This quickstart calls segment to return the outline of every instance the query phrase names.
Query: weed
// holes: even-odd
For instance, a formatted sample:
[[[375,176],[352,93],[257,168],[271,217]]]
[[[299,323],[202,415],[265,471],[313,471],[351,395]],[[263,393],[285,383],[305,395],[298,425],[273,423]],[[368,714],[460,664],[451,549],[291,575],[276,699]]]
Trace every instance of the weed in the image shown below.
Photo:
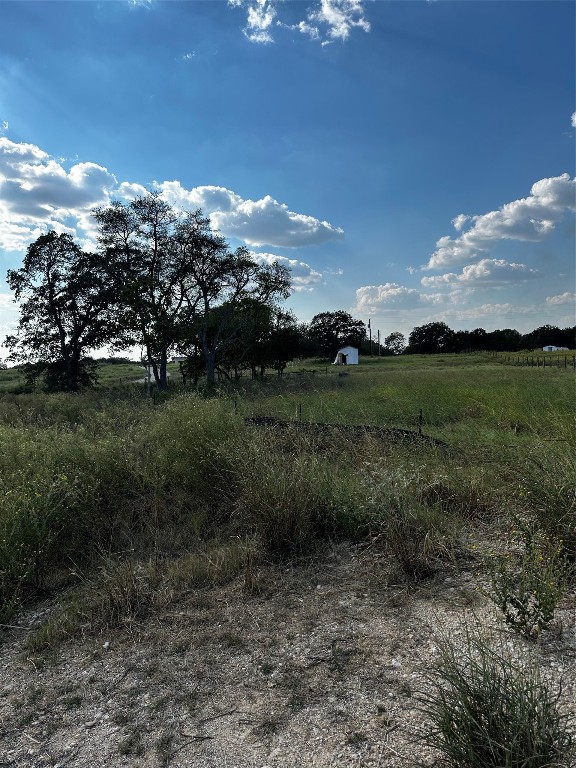
[[[496,567],[492,569],[491,588],[487,594],[502,612],[506,623],[515,630],[529,638],[534,638],[549,627],[554,618],[556,608],[566,589],[570,567],[565,557],[561,546],[552,541],[531,522],[516,518],[515,522],[521,539],[522,550],[518,558],[514,558],[512,547],[505,556],[498,557]]]
[[[425,741],[439,751],[448,766],[455,768],[546,768],[562,764],[573,753],[569,719],[559,711],[559,697],[541,677],[537,665],[530,660],[523,663],[514,658],[510,650],[501,646],[493,648],[486,638],[466,631],[464,648],[458,649],[447,640],[440,641],[440,658],[428,673],[429,693],[419,697],[422,708],[433,726],[425,735]]]
[[[346,742],[348,745],[353,747],[358,746],[365,742],[368,738],[367,734],[361,731],[351,731],[346,738]]]
[[[136,730],[132,732],[121,741],[118,746],[118,753],[122,756],[142,756],[145,750],[140,731]]]
[[[90,630],[121,626],[131,627],[151,612],[175,602],[193,589],[225,583],[239,574],[243,568],[252,543],[235,539],[224,545],[218,543],[207,547],[205,552],[189,553],[165,563],[152,561],[144,562],[108,558],[104,560],[97,575],[85,581],[84,585],[68,595],[60,612],[31,634],[27,641],[27,650],[34,653],[41,651],[78,632],[81,628]]]
[[[168,765],[172,756],[174,737],[173,733],[166,731],[157,739],[156,746],[156,753],[162,766]]]
[[[365,513],[372,532],[373,541],[378,542],[400,565],[405,575],[411,578],[421,579],[431,576],[436,571],[439,561],[446,559],[453,560],[459,545],[459,532],[461,525],[456,517],[446,514],[438,505],[429,506],[425,499],[426,481],[419,469],[387,467],[377,462],[365,465],[365,478],[368,488],[368,496],[365,506]]]

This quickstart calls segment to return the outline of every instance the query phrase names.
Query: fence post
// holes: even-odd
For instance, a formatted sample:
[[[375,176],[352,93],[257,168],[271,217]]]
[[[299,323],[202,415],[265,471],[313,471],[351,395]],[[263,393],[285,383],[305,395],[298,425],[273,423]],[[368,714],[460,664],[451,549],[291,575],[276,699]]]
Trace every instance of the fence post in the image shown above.
[[[422,433],[423,416],[423,412],[422,407],[419,412],[419,427],[418,432],[420,436]]]

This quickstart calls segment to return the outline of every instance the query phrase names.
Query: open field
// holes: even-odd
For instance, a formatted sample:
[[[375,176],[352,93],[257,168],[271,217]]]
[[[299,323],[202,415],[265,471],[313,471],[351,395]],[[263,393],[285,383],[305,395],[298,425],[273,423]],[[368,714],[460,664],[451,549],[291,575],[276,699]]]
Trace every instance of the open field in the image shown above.
[[[576,559],[576,395],[574,371],[561,368],[520,368],[479,354],[370,359],[344,372],[311,360],[291,366],[289,377],[227,384],[212,399],[173,389],[163,401],[146,399],[142,386],[110,385],[121,373],[107,371],[109,385],[80,395],[6,394],[0,395],[0,494],[0,594],[2,617],[0,715],[5,735],[0,743],[0,763],[12,766],[295,766],[431,766],[445,747],[434,741],[430,703],[460,667],[450,664],[450,653],[469,664],[479,655],[499,652],[519,679],[533,681],[540,701],[560,690],[555,731],[552,709],[542,730],[554,734],[546,761],[508,762],[509,766],[574,766],[567,742],[575,727],[561,718],[576,715],[576,597],[573,566]],[[444,750],[445,766],[488,768],[504,762],[453,762]],[[245,424],[246,417],[272,417],[278,424]],[[490,693],[490,682],[482,679],[482,693]]]

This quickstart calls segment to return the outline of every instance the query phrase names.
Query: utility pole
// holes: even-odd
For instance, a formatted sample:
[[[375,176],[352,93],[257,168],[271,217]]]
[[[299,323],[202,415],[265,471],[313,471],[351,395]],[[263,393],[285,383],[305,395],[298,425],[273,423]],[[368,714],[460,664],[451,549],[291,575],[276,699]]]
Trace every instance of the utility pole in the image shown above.
[[[378,346],[378,355],[379,357],[381,356],[381,352],[380,335],[380,331],[379,328],[377,332]]]
[[[368,322],[369,336],[369,341],[370,355],[372,358],[372,338],[371,325],[371,321],[370,318]]]

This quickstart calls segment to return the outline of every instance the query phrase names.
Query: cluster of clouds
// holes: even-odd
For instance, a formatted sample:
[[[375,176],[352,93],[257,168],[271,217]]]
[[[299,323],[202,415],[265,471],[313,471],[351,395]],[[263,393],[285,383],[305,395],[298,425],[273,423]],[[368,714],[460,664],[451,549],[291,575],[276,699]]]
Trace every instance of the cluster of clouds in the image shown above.
[[[525,264],[491,257],[490,251],[503,241],[538,242],[551,235],[567,214],[576,212],[576,181],[566,173],[559,176],[542,179],[533,184],[529,196],[510,202],[493,211],[480,215],[460,214],[453,219],[452,223],[459,236],[444,236],[437,241],[435,250],[427,262],[418,269],[408,268],[411,274],[436,270],[442,274],[421,276],[419,288],[410,288],[394,283],[365,286],[356,289],[355,311],[365,315],[376,315],[390,318],[414,315],[416,310],[425,323],[439,318],[465,321],[471,318],[488,319],[498,316],[513,317],[517,315],[535,314],[566,307],[568,324],[576,301],[576,294],[569,292],[547,296],[542,304],[529,307],[508,303],[482,303],[471,307],[472,301],[484,291],[522,286],[529,281],[546,279],[543,272]],[[462,267],[459,271],[441,272],[448,267]],[[572,117],[573,125],[576,120],[576,113]]]
[[[377,286],[365,286],[357,289],[354,311],[368,317],[378,316],[388,324],[393,323],[410,327],[439,320],[447,322],[465,322],[472,320],[478,323],[495,319],[501,327],[506,317],[514,324],[514,318],[528,315],[546,317],[550,310],[556,311],[560,307],[567,309],[565,326],[574,324],[574,306],[576,302],[576,293],[567,292],[560,294],[546,297],[544,302],[528,305],[509,302],[492,303],[488,302],[474,303],[457,294],[431,294],[392,283]]]
[[[292,259],[268,253],[259,253],[251,252],[252,257],[257,263],[270,265],[277,263],[290,269],[292,278],[292,284],[294,292],[310,292],[314,290],[314,286],[324,281],[324,275],[305,262],[296,259]]]
[[[187,210],[200,208],[209,215],[213,226],[227,237],[234,237],[251,246],[258,247],[269,245],[291,248],[320,244],[330,240],[338,240],[344,237],[343,230],[311,216],[291,211],[287,206],[268,195],[258,200],[244,199],[227,188],[216,186],[200,186],[187,191],[177,180],[155,185],[165,200],[175,207]]]
[[[75,234],[79,230],[90,230],[89,218],[91,210],[96,206],[110,199],[110,194],[116,185],[116,178],[100,165],[88,162],[76,163],[67,171],[61,163],[33,144],[13,142],[0,135],[0,247],[8,251],[19,251],[26,247],[30,242],[48,229],[53,229],[59,232],[67,231]]]
[[[455,229],[462,233],[457,237],[445,236],[439,239],[426,267],[432,269],[464,264],[481,259],[494,242],[502,240],[533,241],[543,240],[563,218],[567,211],[576,212],[576,180],[565,173],[560,176],[542,179],[533,185],[529,196],[506,204],[499,209],[485,214],[471,216],[461,213],[452,222]]]
[[[74,163],[67,171],[62,160],[55,159],[33,144],[11,142],[8,138],[0,136],[0,248],[10,252],[24,251],[27,245],[48,229],[72,234],[83,247],[92,247],[96,226],[91,215],[95,207],[109,204],[112,199],[131,199],[148,191],[145,187],[127,182],[119,183],[114,174],[98,164],[87,162]],[[228,238],[235,238],[252,247],[268,246],[290,248],[314,245],[343,238],[343,230],[312,216],[292,211],[288,206],[267,195],[258,200],[247,199],[224,187],[204,186],[187,189],[178,181],[166,181],[152,185],[166,201],[178,209],[193,210],[200,208],[211,218],[212,226]],[[266,259],[275,259],[293,268],[295,287],[302,291],[321,281],[321,274],[304,262],[266,253]]]
[[[542,271],[531,268],[524,264],[509,262],[503,259],[492,259],[484,258],[476,264],[465,265],[459,274],[451,273],[421,278],[421,285],[427,288],[434,287],[438,288],[442,287],[483,286],[494,286],[509,283],[516,283],[531,279],[542,277]]]
[[[370,32],[370,24],[364,13],[364,0],[320,0],[316,4],[305,9],[303,18],[295,23],[287,24],[281,20],[281,8],[282,0],[227,0],[230,6],[243,8],[247,16],[243,32],[251,42],[265,44],[274,42],[274,32],[278,29],[286,29],[298,32],[324,45],[347,40],[354,29],[360,29],[366,32]]]

